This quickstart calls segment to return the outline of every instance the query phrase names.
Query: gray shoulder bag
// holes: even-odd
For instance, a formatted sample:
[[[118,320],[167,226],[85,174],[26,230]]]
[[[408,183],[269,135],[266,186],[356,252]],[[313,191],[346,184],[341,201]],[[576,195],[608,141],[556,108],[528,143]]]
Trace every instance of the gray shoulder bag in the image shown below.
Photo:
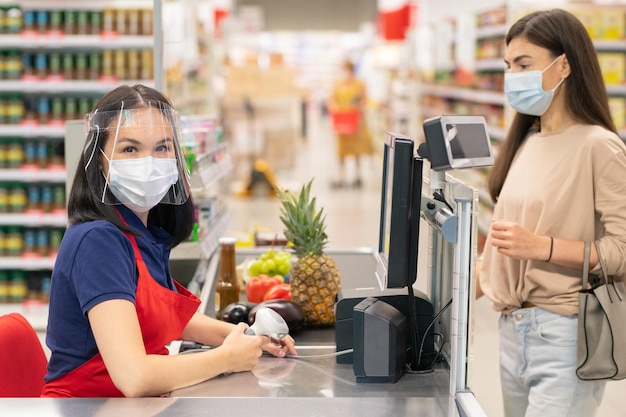
[[[623,282],[613,280],[613,276],[607,276],[604,260],[601,255],[597,240],[595,244],[602,273],[600,277],[591,276],[595,282],[589,283],[589,270],[590,242],[585,242],[584,260],[582,282],[582,289],[579,294],[578,334],[577,351],[577,376],[582,380],[618,380],[626,378],[626,291]]]

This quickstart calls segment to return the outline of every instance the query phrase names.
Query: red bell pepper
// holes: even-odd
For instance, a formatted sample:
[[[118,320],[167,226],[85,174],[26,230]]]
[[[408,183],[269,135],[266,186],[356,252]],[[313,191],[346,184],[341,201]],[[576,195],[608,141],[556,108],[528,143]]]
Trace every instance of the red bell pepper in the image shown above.
[[[291,293],[291,288],[290,284],[286,283],[282,283],[276,285],[272,287],[266,292],[264,296],[263,301],[279,299],[288,300],[292,300]]]
[[[274,276],[271,277],[267,275],[263,274],[259,274],[259,275],[250,279],[246,285],[246,296],[249,301],[255,303],[259,303],[263,301],[264,296],[268,290],[277,285],[283,282],[280,277]]]

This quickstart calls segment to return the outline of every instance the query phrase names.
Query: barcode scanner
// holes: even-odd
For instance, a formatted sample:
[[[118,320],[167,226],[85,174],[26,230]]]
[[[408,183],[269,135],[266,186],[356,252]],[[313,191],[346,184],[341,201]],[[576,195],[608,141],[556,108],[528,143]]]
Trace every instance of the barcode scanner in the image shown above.
[[[247,335],[268,336],[273,339],[280,340],[289,334],[289,328],[282,316],[275,311],[267,307],[263,307],[258,310],[255,315],[255,320],[253,324],[243,332]]]

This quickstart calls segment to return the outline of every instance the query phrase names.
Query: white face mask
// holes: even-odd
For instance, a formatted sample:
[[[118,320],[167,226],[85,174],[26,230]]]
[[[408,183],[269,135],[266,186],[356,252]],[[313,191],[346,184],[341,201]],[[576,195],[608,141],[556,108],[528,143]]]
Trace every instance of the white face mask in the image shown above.
[[[159,203],[167,193],[172,185],[178,181],[179,176],[176,159],[147,157],[136,159],[109,160],[109,182],[108,187],[114,196],[123,204],[135,212],[143,213],[148,211]]]
[[[515,73],[505,73],[504,84],[504,90],[510,105],[520,113],[535,116],[541,116],[547,111],[553,99],[554,93],[564,80],[563,78],[553,89],[545,91],[542,86],[542,74],[564,55],[560,55],[547,67],[542,71],[538,71],[540,70]]]

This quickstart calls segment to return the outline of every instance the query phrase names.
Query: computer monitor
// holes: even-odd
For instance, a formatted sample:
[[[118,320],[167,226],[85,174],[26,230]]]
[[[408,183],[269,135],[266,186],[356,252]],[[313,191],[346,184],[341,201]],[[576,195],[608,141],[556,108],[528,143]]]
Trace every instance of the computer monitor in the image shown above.
[[[421,196],[421,166],[422,161],[414,156],[414,143],[412,139],[401,135],[386,133],[384,142],[379,239],[376,276],[381,290],[396,288],[403,288],[413,284],[416,278],[417,262],[417,250],[419,226],[419,215]],[[416,174],[419,178],[416,184]],[[420,165],[416,170],[415,164]]]
[[[414,370],[426,369],[432,365],[431,361],[427,363],[425,352],[431,352],[433,344],[432,337],[426,335],[427,327],[422,322],[425,304],[429,306],[428,314],[432,314],[432,304],[425,299],[418,303],[412,286],[417,278],[417,264],[419,248],[420,210],[421,212],[423,159],[414,154],[414,143],[412,139],[401,135],[387,133],[384,142],[379,242],[376,274],[379,285],[383,293],[389,289],[406,288],[407,294],[406,313],[410,343],[407,352],[407,364]]]
[[[485,118],[483,116],[466,115],[462,116],[438,116],[425,120],[423,125],[426,141],[426,146],[420,145],[418,153],[430,161],[432,170],[439,171],[486,166],[493,165],[494,160]]]

